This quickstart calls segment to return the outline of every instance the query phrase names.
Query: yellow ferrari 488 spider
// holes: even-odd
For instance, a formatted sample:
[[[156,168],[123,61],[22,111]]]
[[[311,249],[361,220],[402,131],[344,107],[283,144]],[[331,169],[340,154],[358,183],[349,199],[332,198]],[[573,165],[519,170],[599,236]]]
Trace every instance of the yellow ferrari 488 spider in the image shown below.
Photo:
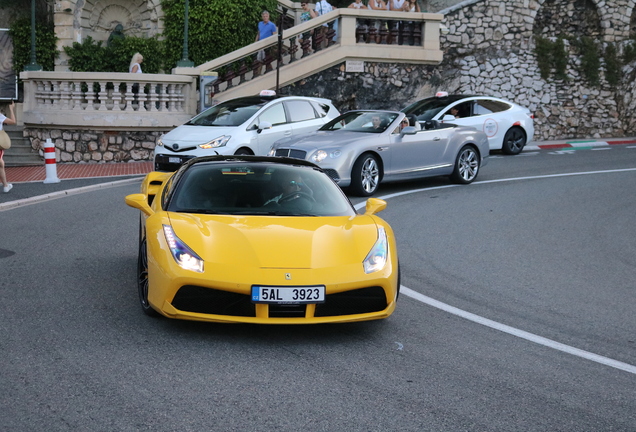
[[[394,311],[400,284],[396,241],[391,227],[375,214],[387,207],[384,201],[372,197],[367,201],[365,214],[358,214],[347,197],[328,175],[312,163],[292,158],[243,156],[211,156],[192,159],[174,173],[151,172],[143,181],[140,194],[127,195],[125,203],[141,211],[138,264],[138,292],[143,311],[148,314],[188,320],[274,324],[305,324],[361,321],[386,318]]]

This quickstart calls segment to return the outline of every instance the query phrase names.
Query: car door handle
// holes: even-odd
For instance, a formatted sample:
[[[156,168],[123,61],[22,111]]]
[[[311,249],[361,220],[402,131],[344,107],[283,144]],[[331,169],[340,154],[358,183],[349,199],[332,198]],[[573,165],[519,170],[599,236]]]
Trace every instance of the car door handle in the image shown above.
[[[433,141],[438,141],[442,139],[438,136],[437,136],[433,138]]]

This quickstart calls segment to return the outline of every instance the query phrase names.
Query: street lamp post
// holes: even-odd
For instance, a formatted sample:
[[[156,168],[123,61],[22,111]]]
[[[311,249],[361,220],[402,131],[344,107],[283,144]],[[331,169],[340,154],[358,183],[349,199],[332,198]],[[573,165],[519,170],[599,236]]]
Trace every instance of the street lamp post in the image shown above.
[[[184,25],[184,35],[183,50],[182,59],[176,63],[178,67],[194,67],[194,62],[188,59],[188,32],[189,10],[189,1],[185,0],[185,7],[184,18],[185,16]]]
[[[35,12],[35,0],[31,0],[31,63],[25,66],[25,71],[39,71],[43,69],[36,61],[36,35]]]
[[[286,14],[288,9],[286,7],[282,7],[282,13],[279,18],[278,39],[278,46],[277,44],[278,51],[278,55],[276,69],[276,86],[275,90],[277,95],[279,92],[280,68],[282,61],[283,34],[283,27],[284,17]]]

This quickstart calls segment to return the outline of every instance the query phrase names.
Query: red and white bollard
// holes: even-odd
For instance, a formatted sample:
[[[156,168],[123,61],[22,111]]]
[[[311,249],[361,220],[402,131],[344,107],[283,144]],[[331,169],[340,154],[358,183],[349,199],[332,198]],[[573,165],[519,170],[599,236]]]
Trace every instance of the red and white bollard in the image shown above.
[[[45,157],[46,177],[43,183],[47,184],[52,183],[60,183],[60,180],[57,175],[56,162],[56,157],[55,146],[51,139],[47,137],[44,147]]]

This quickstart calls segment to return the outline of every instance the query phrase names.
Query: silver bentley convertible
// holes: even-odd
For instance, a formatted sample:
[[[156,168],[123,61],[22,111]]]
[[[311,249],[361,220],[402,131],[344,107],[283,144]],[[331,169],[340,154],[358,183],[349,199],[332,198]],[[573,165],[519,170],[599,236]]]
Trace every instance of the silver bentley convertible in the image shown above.
[[[269,156],[285,156],[308,160],[320,166],[343,188],[348,187],[351,193],[360,196],[369,196],[375,193],[380,182],[385,182],[448,175],[455,183],[468,184],[475,180],[480,168],[486,164],[489,154],[489,143],[485,133],[474,128],[429,120],[421,125],[414,116],[408,117],[404,113],[396,111],[379,111],[358,110],[345,113],[328,122],[316,132],[278,141],[272,146]]]

